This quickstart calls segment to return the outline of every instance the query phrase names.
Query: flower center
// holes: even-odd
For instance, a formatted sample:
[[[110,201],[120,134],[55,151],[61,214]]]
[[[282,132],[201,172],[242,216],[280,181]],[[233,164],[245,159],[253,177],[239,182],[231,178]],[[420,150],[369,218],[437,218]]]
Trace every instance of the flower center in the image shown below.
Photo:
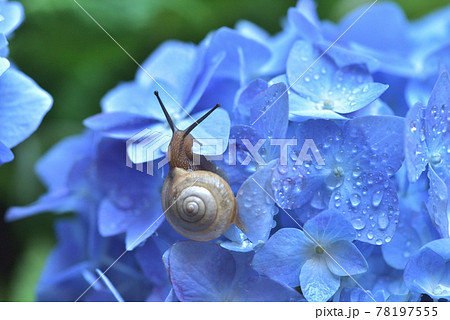
[[[331,100],[327,99],[321,102],[316,104],[316,108],[319,110],[333,110],[334,104],[335,103]]]
[[[344,169],[342,167],[338,166],[339,167],[335,167],[334,170],[334,174],[336,178],[339,178],[343,176],[344,174]]]
[[[322,254],[324,253],[324,249],[320,246],[318,246],[315,248],[315,252],[318,254]]]

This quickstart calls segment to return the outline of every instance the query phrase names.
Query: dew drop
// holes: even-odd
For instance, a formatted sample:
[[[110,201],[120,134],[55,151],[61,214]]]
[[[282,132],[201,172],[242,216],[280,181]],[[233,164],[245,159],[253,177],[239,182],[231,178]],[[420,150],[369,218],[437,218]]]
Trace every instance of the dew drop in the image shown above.
[[[383,191],[379,190],[375,192],[372,197],[372,205],[376,207],[378,207],[380,205],[383,195]]]
[[[378,224],[379,228],[383,230],[386,229],[389,223],[389,220],[385,213],[383,213],[378,216]]]
[[[338,208],[341,206],[341,200],[339,199],[335,201],[335,207]]]
[[[377,239],[376,241],[376,245],[382,245],[382,243],[383,243],[381,239]]]
[[[412,133],[416,132],[417,128],[417,124],[416,121],[411,121],[410,124],[410,129]]]
[[[310,80],[310,77],[306,76],[304,79],[305,82],[310,82],[311,78]]]
[[[361,229],[365,228],[365,221],[359,218],[352,220],[352,224],[355,229],[358,230],[363,230]]]
[[[278,169],[278,171],[281,175],[285,175],[288,171],[288,167],[287,166],[279,165],[277,169]]]
[[[361,203],[361,199],[359,195],[355,193],[350,195],[350,201],[353,207],[357,207]]]
[[[436,119],[438,116],[438,110],[437,106],[433,106],[431,110],[431,112],[432,116]]]
[[[372,240],[374,237],[374,235],[370,230],[367,234],[367,238],[370,240]]]
[[[357,178],[358,177],[360,176],[362,172],[362,168],[358,166],[356,166],[353,170],[353,177]]]
[[[385,238],[385,242],[388,243],[392,240],[392,238],[388,236],[388,237]]]

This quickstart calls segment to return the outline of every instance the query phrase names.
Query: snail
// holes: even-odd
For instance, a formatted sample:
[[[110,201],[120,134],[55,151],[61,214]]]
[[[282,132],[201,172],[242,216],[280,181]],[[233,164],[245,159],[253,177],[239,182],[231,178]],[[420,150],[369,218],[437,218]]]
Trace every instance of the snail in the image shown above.
[[[190,132],[220,106],[219,103],[186,129],[182,130],[177,129],[166,109],[156,90],[154,93],[162,109],[173,134],[168,149],[168,160],[170,169],[162,187],[162,207],[166,218],[170,225],[180,234],[189,239],[199,241],[207,241],[215,239],[222,235],[233,223],[243,229],[238,216],[238,208],[235,196],[227,182],[225,173],[212,162],[200,155],[200,164],[194,163],[193,147],[194,139]]]

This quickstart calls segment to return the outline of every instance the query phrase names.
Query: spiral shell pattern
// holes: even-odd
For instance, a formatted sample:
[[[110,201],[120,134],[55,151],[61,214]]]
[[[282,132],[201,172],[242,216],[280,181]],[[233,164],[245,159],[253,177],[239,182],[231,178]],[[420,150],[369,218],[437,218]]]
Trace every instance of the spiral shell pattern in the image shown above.
[[[164,183],[162,193],[162,204],[165,216],[169,223],[178,233],[187,238],[198,241],[208,241],[216,238],[223,234],[230,226],[236,218],[237,206],[234,195],[227,183],[218,175],[208,171],[199,170],[189,172],[179,168],[174,168],[169,173]]]

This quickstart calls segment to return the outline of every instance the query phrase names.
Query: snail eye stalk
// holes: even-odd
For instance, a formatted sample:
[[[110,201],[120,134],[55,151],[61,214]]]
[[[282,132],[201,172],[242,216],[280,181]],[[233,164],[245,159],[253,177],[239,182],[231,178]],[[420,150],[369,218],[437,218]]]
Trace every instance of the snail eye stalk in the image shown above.
[[[216,104],[215,106],[199,119],[188,127],[185,131],[185,132],[183,136],[185,137],[190,134],[191,131],[211,114],[213,111],[219,107],[220,107],[220,104]]]
[[[163,111],[169,125],[173,133],[174,133],[177,129],[172,120],[159,95],[158,91],[154,91],[154,94],[158,100],[161,107]]]

